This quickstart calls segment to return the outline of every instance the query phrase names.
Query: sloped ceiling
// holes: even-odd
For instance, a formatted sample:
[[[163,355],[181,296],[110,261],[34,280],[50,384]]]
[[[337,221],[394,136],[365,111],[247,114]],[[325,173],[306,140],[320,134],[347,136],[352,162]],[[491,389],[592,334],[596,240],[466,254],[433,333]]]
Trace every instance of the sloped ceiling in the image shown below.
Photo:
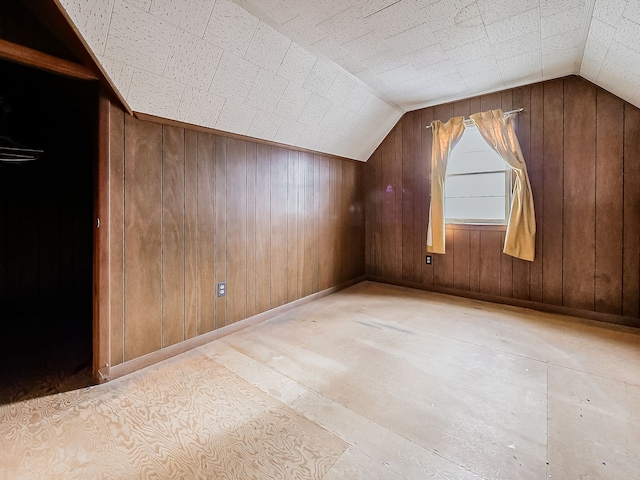
[[[405,111],[570,74],[579,74],[640,107],[640,0],[136,0],[58,0],[113,83],[134,111],[365,161]]]

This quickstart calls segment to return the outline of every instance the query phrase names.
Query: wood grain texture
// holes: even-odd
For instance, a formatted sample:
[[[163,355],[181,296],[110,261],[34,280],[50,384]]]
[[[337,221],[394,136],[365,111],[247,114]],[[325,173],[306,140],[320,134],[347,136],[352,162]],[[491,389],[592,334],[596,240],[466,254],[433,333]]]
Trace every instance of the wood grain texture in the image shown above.
[[[184,188],[185,184],[184,131],[178,128],[165,126],[163,130],[162,181],[162,347],[168,346],[179,342],[185,339],[184,331],[185,319],[185,272],[184,215],[185,206],[184,201],[185,195]]]
[[[595,310],[615,314],[621,314],[622,285],[617,279],[622,278],[623,260],[623,197],[624,177],[619,173],[623,171],[624,147],[624,106],[622,100],[603,90],[597,90],[596,162],[595,215]]]
[[[144,272],[149,283],[139,282],[137,288],[125,294],[136,310],[126,313],[135,317],[119,335],[117,321],[112,327],[112,343],[117,363],[207,333],[320,291],[320,285],[330,288],[364,274],[364,253],[363,164],[231,138],[125,117],[120,109],[112,107],[114,136],[111,140],[111,206],[119,208],[128,203],[118,188],[135,195],[119,218],[128,228],[126,237],[118,241],[117,232],[111,237],[112,261],[117,260],[118,250],[137,258],[132,265]],[[116,261],[113,280],[129,284],[137,270],[126,269],[119,277]],[[115,283],[113,289],[112,310],[123,302],[124,290]],[[150,237],[145,230],[156,208],[159,220]],[[227,296],[216,297],[216,283],[227,281]],[[124,359],[117,347],[123,344],[135,345]],[[127,337],[133,331],[148,331],[146,345],[141,337]],[[159,286],[162,300],[158,308],[154,294]],[[158,158],[157,171],[146,165]],[[153,262],[158,245],[161,253],[157,264]],[[152,293],[148,298],[141,295],[144,287]],[[143,209],[149,214],[142,219],[139,214]],[[118,154],[127,144],[126,155]],[[160,338],[161,346],[150,343]],[[139,313],[147,310],[146,320]]]
[[[367,276],[397,282],[412,282],[426,287],[451,288],[463,295],[467,292],[491,294],[497,298],[514,299],[638,318],[640,306],[638,287],[638,207],[639,197],[637,165],[638,109],[578,77],[567,77],[407,113],[371,157],[364,170],[366,209],[365,265]],[[434,119],[445,121],[452,117],[495,108],[507,110],[521,107],[525,110],[517,116],[516,129],[528,170],[534,199],[537,228],[535,261],[526,262],[501,254],[504,235],[487,228],[447,231],[447,254],[433,256],[433,266],[424,265],[424,253],[430,197],[430,167],[431,129],[424,128]],[[420,266],[417,275],[407,251],[411,243],[407,237],[414,239],[413,251]],[[389,184],[401,194],[398,199],[386,196]],[[399,130],[402,134],[400,152],[394,149]],[[395,261],[400,261],[400,272],[395,269]]]
[[[596,125],[596,87],[574,77],[564,81],[565,91],[572,94],[565,95],[564,108],[564,171],[563,240],[563,305],[570,307],[590,310],[594,309],[595,253],[595,234],[596,228],[595,207]]]
[[[124,285],[125,339],[124,343],[125,360],[129,360],[161,348],[162,344],[162,126],[142,122],[130,117],[126,117],[125,126],[127,133],[125,137],[125,182],[124,235],[125,239],[124,258]]]

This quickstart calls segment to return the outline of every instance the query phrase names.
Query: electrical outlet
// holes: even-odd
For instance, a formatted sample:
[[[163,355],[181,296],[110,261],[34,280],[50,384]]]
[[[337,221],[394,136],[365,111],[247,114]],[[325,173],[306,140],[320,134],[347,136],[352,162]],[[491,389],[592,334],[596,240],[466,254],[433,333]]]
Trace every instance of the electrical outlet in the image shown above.
[[[226,295],[227,288],[226,283],[227,282],[219,282],[217,285],[217,295],[218,297],[222,297]]]
[[[426,255],[426,263],[427,265],[431,265],[432,263],[432,256],[430,255]]]

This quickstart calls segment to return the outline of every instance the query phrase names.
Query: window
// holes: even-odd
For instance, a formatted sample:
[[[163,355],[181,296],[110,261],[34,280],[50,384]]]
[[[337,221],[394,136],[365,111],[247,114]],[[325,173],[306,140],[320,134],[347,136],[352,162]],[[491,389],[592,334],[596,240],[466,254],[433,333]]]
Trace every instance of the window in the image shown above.
[[[475,126],[467,126],[459,142],[451,153],[448,163],[445,181],[445,220],[447,224],[507,224],[508,220],[511,198],[511,188],[512,170],[493,149],[489,146]]]

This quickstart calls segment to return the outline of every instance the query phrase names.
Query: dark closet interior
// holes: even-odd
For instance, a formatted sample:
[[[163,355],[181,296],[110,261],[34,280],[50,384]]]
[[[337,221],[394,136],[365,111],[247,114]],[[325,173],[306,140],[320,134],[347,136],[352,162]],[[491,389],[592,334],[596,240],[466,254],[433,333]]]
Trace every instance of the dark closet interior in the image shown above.
[[[66,78],[9,62],[0,61],[0,96],[10,109],[5,115],[4,135],[26,147],[42,149],[44,153],[38,160],[22,163],[0,162],[0,403],[76,388],[91,382],[92,332],[93,160],[96,129],[98,88],[95,83]]]

